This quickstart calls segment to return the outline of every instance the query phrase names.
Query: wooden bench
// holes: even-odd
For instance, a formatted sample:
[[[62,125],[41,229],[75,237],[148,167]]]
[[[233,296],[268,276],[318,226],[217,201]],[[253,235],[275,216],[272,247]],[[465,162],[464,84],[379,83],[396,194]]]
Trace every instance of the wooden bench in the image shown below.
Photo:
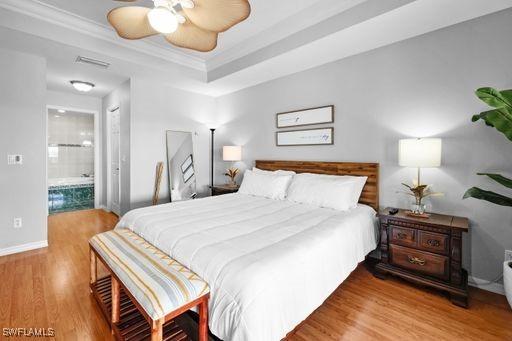
[[[208,309],[209,289],[208,284],[194,273],[128,229],[117,229],[94,236],[90,241],[90,280],[91,290],[96,287],[98,281],[97,274],[97,258],[101,261],[111,274],[111,322],[115,338],[122,339],[118,334],[114,333],[114,328],[120,321],[120,305],[121,293],[125,293],[150,325],[152,341],[162,340],[163,334],[163,325],[190,309],[197,307],[199,315],[199,340],[204,341],[208,340]]]

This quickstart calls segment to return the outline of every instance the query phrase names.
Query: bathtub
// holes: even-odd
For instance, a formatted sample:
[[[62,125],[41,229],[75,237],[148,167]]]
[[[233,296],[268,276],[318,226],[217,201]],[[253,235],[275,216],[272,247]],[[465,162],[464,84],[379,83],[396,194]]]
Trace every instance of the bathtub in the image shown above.
[[[94,177],[67,177],[65,178],[58,178],[48,179],[48,187],[64,186],[69,185],[93,184],[94,184]]]
[[[58,178],[48,179],[48,205],[50,214],[62,212],[94,208],[94,177],[69,177],[67,178]]]

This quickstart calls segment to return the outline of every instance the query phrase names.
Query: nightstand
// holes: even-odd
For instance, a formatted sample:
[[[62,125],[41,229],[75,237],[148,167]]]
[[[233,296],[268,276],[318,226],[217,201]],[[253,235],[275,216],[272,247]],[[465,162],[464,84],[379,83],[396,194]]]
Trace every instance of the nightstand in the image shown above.
[[[412,217],[406,214],[406,210],[401,210],[395,215],[389,215],[389,207],[379,212],[381,240],[380,246],[381,252],[381,260],[375,268],[375,276],[384,279],[387,274],[395,275],[415,283],[432,287],[449,293],[451,302],[459,306],[467,307],[468,299],[468,284],[467,271],[462,268],[462,234],[469,231],[468,219],[449,215],[431,214],[429,218]]]
[[[222,195],[225,194],[234,193],[238,191],[239,187],[239,186],[233,187],[235,186],[223,185],[214,185],[212,189],[212,196]]]

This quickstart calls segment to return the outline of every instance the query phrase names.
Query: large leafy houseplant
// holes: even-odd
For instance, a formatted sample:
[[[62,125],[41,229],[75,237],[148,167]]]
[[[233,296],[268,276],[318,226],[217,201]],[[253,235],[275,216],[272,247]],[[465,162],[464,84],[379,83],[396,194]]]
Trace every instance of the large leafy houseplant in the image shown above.
[[[485,87],[477,90],[476,95],[484,102],[492,107],[492,109],[473,116],[471,121],[475,122],[479,120],[483,120],[487,126],[493,127],[506,136],[508,140],[512,141],[512,90],[507,90],[499,91],[493,88]],[[487,201],[502,206],[512,206],[512,198],[504,195],[476,187],[472,187],[466,191],[463,198],[474,198]],[[512,190],[512,180],[499,174],[491,173],[478,173],[476,174],[486,176],[498,183]]]

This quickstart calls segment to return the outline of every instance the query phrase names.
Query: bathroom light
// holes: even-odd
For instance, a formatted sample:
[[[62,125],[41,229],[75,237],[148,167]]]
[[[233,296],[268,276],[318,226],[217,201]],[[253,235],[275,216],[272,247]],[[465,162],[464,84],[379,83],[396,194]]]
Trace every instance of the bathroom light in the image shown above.
[[[66,110],[60,109],[58,109],[58,112],[61,113],[66,113]]]
[[[75,80],[70,81],[70,82],[75,89],[81,92],[88,92],[94,88],[95,86],[93,83]]]
[[[92,141],[88,140],[84,140],[82,143],[83,146],[92,146]]]
[[[178,21],[175,15],[169,9],[162,7],[156,7],[150,11],[147,15],[150,25],[157,31],[165,34],[172,33],[176,31],[178,27]]]

